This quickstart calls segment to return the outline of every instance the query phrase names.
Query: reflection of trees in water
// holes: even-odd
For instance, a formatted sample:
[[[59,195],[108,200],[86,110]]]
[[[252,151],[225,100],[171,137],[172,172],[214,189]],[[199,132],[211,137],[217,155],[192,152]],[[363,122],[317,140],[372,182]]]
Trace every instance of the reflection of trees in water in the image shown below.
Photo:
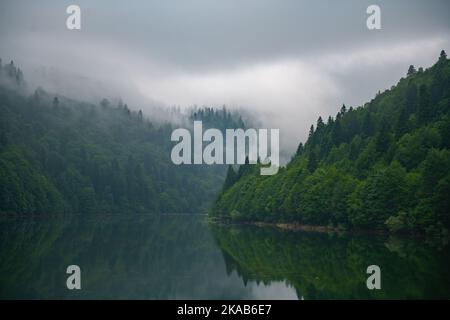
[[[450,276],[448,272],[450,257],[448,246],[438,248],[410,239],[391,239],[371,237],[348,237],[326,234],[283,231],[272,228],[262,228],[247,226],[228,226],[212,225],[213,234],[223,253],[228,273],[236,270],[245,283],[250,280],[260,281],[267,284],[273,281],[285,281],[296,289],[298,297],[309,299],[329,299],[400,298],[450,298]],[[382,290],[369,291],[366,287],[366,267],[372,264],[380,265],[382,273]]]
[[[190,216],[96,216],[60,216],[5,220],[0,222],[0,298],[238,298],[251,297],[252,286],[243,286],[249,281],[267,284],[277,281],[285,281],[296,289],[298,296],[308,298],[450,298],[450,276],[446,273],[449,265],[450,255],[447,246],[437,249],[422,242],[376,238],[352,238],[313,233],[290,232],[269,228],[256,228],[248,226],[235,227],[212,225],[209,229],[204,219]],[[379,264],[382,270],[382,290],[375,292],[366,289],[366,267],[370,264]],[[82,275],[82,291],[70,291],[66,289],[66,267],[71,264],[80,264]],[[216,242],[211,236],[211,229]]]
[[[188,216],[137,216],[132,218],[124,216],[82,216],[46,217],[22,220],[0,221],[0,297],[13,298],[181,298],[221,298],[221,294],[228,295],[234,289],[222,278],[227,277],[223,265],[223,260],[211,237],[207,226],[196,217]],[[82,291],[70,291],[66,289],[66,267],[71,264],[76,264],[81,267]],[[203,275],[206,271],[209,275],[207,280]],[[235,283],[243,287],[236,277]],[[237,299],[242,292],[237,292]]]

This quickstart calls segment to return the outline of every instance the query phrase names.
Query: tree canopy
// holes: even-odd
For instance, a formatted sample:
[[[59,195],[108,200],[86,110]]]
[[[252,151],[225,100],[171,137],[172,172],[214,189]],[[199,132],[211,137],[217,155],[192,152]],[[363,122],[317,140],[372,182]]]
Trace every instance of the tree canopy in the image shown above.
[[[394,87],[379,94],[369,102],[357,108],[342,106],[335,118],[330,117],[326,124],[319,117],[316,129],[312,124],[306,142],[300,144],[297,153],[288,165],[273,176],[261,176],[256,173],[238,178],[232,186],[228,184],[218,198],[210,213],[213,217],[246,221],[290,222],[305,224],[341,226],[349,228],[382,228],[400,232],[444,232],[450,228],[449,194],[450,184],[450,63],[443,51],[437,63],[428,69],[417,73],[414,66],[410,67],[406,78],[402,78]]]

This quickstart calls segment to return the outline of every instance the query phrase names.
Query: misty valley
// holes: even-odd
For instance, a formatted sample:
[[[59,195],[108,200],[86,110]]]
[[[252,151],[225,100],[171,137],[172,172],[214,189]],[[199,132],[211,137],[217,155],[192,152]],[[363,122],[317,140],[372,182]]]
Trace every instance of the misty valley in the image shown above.
[[[443,50],[434,65],[426,69],[411,67],[398,83],[360,107],[343,107],[325,121],[319,117],[286,165],[279,165],[278,131],[251,129],[257,121],[241,110],[225,107],[194,107],[183,111],[167,107],[157,119],[151,111],[135,108],[119,99],[105,98],[96,103],[72,98],[40,88],[30,88],[26,76],[13,61],[0,65],[0,297],[6,299],[368,299],[450,299],[449,255],[450,203],[450,62]],[[69,290],[66,286],[66,268],[71,265],[80,266],[82,286]],[[381,272],[381,287],[368,289],[366,269],[374,264]],[[234,158],[234,140],[240,153]],[[233,141],[233,149],[228,146],[228,137]]]

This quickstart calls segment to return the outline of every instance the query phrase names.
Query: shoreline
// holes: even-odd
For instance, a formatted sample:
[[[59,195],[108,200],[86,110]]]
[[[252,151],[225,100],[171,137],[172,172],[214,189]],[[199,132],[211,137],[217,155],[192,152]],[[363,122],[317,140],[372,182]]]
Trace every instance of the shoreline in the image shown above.
[[[347,229],[340,227],[313,225],[308,225],[297,223],[275,222],[249,221],[235,222],[213,218],[209,218],[209,222],[225,225],[250,225],[263,228],[268,227],[275,228],[281,230],[296,232],[311,232],[315,233],[338,234],[356,235],[361,236],[361,235],[374,236],[389,236],[393,235],[397,236],[413,238],[426,238],[426,234],[412,233],[393,233],[386,229],[377,229],[357,228]]]
[[[347,229],[338,227],[317,225],[309,225],[297,223],[285,223],[277,222],[273,223],[257,222],[251,222],[250,224],[260,227],[274,227],[283,230],[293,231],[296,232],[301,231],[305,232],[328,233],[348,234],[357,235],[371,235],[386,236],[391,234],[388,230],[378,229],[364,229],[360,228],[354,229]]]
[[[342,233],[360,235],[388,235],[392,234],[387,230],[381,229],[366,229],[360,228],[348,229],[336,227],[329,226],[313,225],[308,225],[296,223],[275,223],[272,225],[282,230],[297,231],[313,232],[324,233]]]

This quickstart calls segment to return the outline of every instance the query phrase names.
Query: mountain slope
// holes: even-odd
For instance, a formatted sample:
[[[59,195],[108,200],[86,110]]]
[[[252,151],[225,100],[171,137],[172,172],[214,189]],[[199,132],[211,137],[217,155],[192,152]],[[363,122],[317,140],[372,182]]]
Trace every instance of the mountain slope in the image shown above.
[[[299,145],[297,153],[290,163],[275,176],[260,176],[257,170],[249,168],[240,173],[228,172],[226,183],[211,212],[213,217],[243,221],[293,222],[303,224],[369,228],[388,228],[393,231],[419,231],[438,232],[450,226],[450,169],[450,63],[443,50],[437,63],[425,71],[421,68],[417,71],[411,65],[407,77],[401,79],[396,86],[377,95],[372,101],[356,109],[343,106],[334,119],[330,117],[326,123],[320,117],[315,127],[311,126],[307,143]]]
[[[0,212],[26,214],[73,212],[82,213],[104,213],[167,212],[174,213],[205,212],[225,179],[226,166],[175,166],[169,156],[174,143],[169,140],[174,127],[170,124],[157,124],[145,119],[142,112],[133,112],[124,104],[113,105],[106,100],[97,105],[72,100],[50,94],[41,89],[36,90],[33,95],[26,96],[22,72],[10,63],[0,67]],[[210,122],[214,125],[220,123],[225,127],[241,126],[239,117],[224,110],[218,111],[209,108],[196,111],[195,118],[205,117],[205,127]]]

